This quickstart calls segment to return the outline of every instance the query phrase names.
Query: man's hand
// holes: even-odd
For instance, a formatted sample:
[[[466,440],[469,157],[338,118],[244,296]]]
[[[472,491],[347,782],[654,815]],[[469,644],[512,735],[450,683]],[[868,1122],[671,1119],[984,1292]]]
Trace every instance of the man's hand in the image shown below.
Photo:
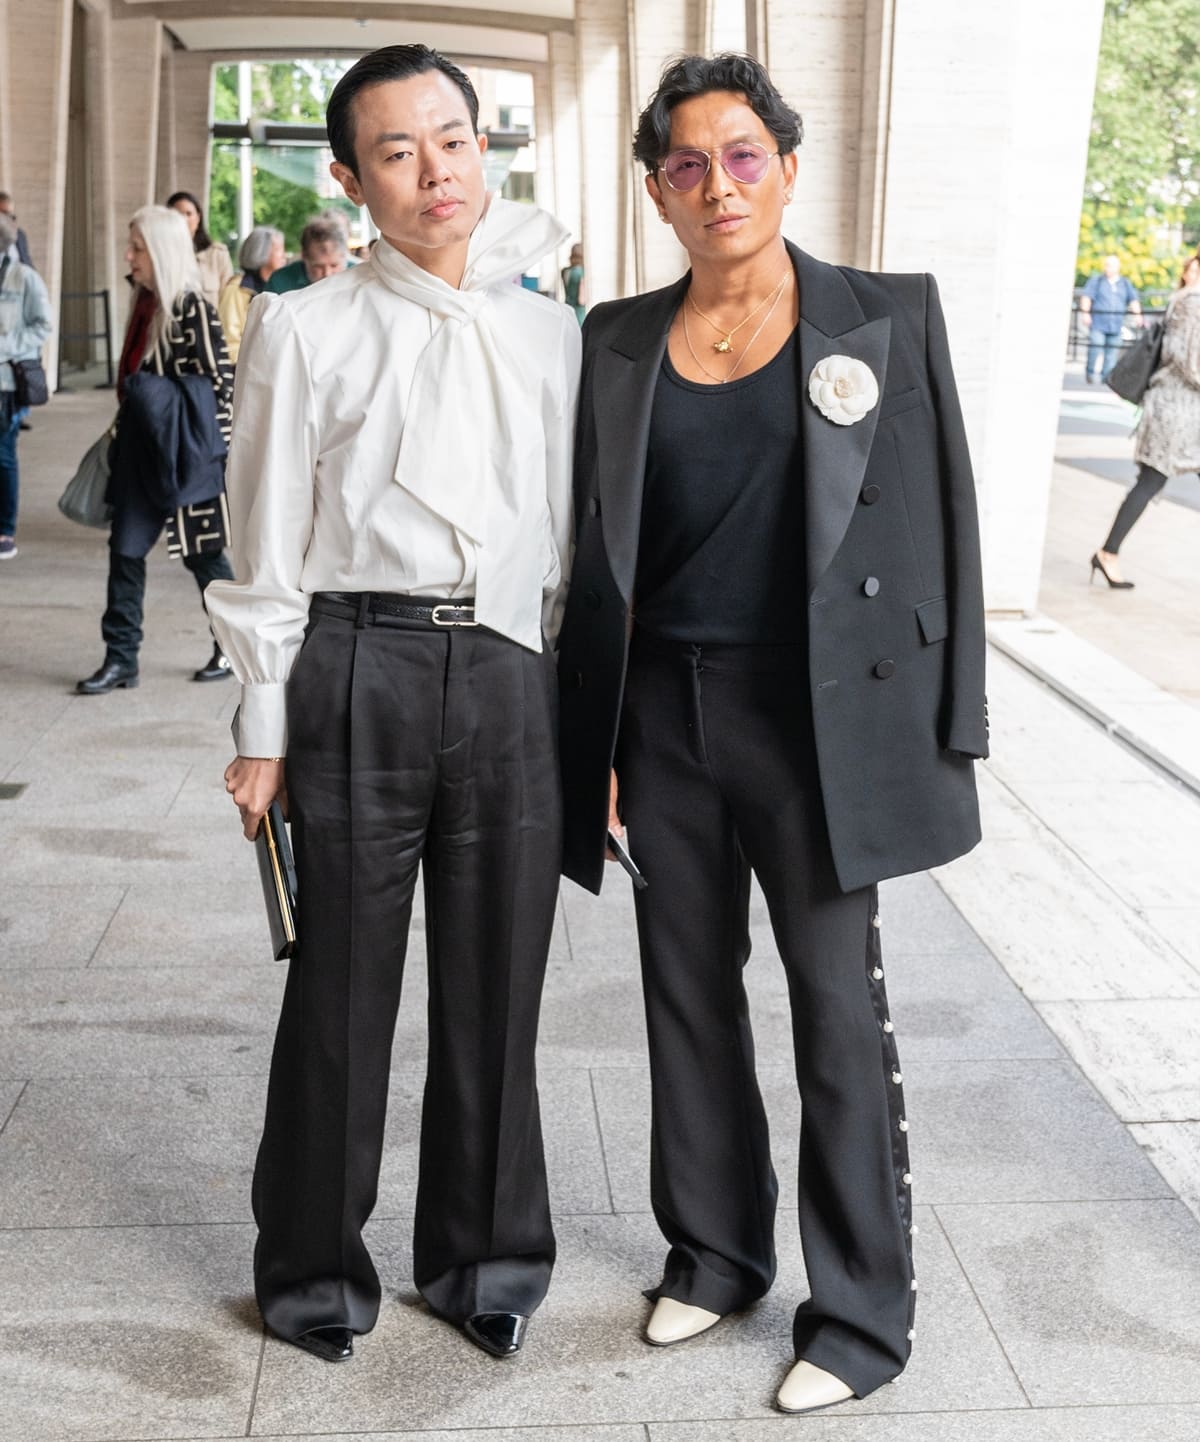
[[[288,809],[283,759],[245,757],[237,756],[226,769],[224,775],[227,792],[231,795],[241,814],[244,836],[249,840],[255,839],[262,818],[272,802],[278,799],[286,817]]]
[[[619,787],[616,773],[614,769],[610,775],[610,797],[608,827],[617,838],[624,838],[625,830],[618,814]],[[612,852],[606,846],[605,861],[612,861],[616,859]]]

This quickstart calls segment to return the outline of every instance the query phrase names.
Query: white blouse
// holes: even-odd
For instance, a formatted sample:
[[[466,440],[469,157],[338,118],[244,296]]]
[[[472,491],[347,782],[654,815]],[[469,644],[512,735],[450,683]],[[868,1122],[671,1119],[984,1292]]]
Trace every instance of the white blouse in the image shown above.
[[[535,651],[558,630],[569,564],[573,428],[581,349],[578,325],[569,309],[506,280],[489,282],[487,266],[478,266],[471,322],[454,318],[463,296],[416,267],[381,239],[368,262],[297,292],[255,297],[241,342],[227,478],[235,581],[212,581],[205,598],[216,636],[243,685],[239,751],[246,756],[282,756],[287,749],[285,686],[302,641],[312,592],[373,591],[450,598],[475,596],[479,622]],[[495,225],[530,229],[532,207],[513,220],[507,204]],[[429,291],[432,307],[409,298]],[[431,345],[445,325],[460,326]]]

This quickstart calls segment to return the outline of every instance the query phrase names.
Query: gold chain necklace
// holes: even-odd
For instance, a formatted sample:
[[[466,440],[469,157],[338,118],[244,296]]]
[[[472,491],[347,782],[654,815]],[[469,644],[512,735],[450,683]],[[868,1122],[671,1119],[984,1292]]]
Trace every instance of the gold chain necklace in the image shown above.
[[[746,324],[770,301],[777,299],[791,272],[790,264],[774,288],[739,322],[731,329],[727,330],[701,311],[694,301],[689,287],[687,298],[688,303],[698,316],[711,326],[722,338],[712,344],[713,350],[718,353],[729,353],[732,349],[733,336]]]
[[[782,295],[782,282],[777,290],[770,308],[748,343],[725,377],[716,377],[701,361],[692,344],[687,322],[686,307],[683,312],[683,330],[688,351],[700,370],[713,381],[721,385],[730,381],[770,320]]]

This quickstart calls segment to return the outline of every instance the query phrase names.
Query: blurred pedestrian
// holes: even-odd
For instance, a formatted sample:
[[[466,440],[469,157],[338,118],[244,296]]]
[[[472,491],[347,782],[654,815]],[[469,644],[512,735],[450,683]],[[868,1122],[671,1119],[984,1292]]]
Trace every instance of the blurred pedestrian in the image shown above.
[[[1107,379],[1118,357],[1126,314],[1130,312],[1136,317],[1136,324],[1142,324],[1140,303],[1137,292],[1128,278],[1121,275],[1121,259],[1114,254],[1104,258],[1102,271],[1090,277],[1079,300],[1080,322],[1090,333],[1085,370],[1085,376],[1088,384]]]
[[[582,244],[576,243],[571,249],[568,266],[562,270],[562,278],[566,304],[573,309],[578,321],[582,325],[586,312],[586,303],[584,295],[584,285],[585,275]]]
[[[1091,556],[1089,583],[1098,571],[1112,589],[1132,589],[1135,584],[1122,578],[1118,557],[1121,545],[1152,499],[1160,493],[1170,476],[1200,470],[1200,255],[1191,257],[1184,268],[1179,286],[1169,301],[1165,317],[1161,359],[1142,401],[1142,414],[1135,435],[1136,483],[1123,500],[1103,546]]]
[[[33,264],[30,254],[26,234],[20,227],[16,226],[15,238],[11,246],[16,249],[14,258],[23,264],[32,268]],[[0,215],[5,215],[16,225],[17,218],[12,197],[8,192],[0,191]]]
[[[17,556],[16,536],[19,490],[17,446],[22,412],[17,403],[17,383],[12,361],[37,360],[53,326],[46,286],[35,269],[11,256],[18,236],[15,220],[9,213],[0,213],[0,562]]]
[[[267,283],[266,290],[272,293],[284,293],[303,288],[329,276],[345,270],[349,259],[346,230],[340,222],[323,215],[312,218],[305,226],[301,234],[301,257],[275,271]]]
[[[216,310],[222,289],[235,275],[227,246],[212,240],[206,229],[200,203],[191,192],[179,191],[168,197],[167,206],[183,215],[191,236],[201,280],[203,298]]]
[[[260,226],[253,229],[242,244],[239,255],[242,276],[229,281],[220,294],[218,312],[224,331],[230,362],[236,365],[247,314],[254,295],[263,292],[270,277],[286,263],[283,232],[272,227]]]
[[[224,451],[229,443],[233,377],[218,318],[201,293],[201,279],[185,221],[175,210],[149,205],[138,210],[132,219],[125,257],[135,289],[118,372],[118,414],[107,499],[113,507],[106,609],[100,626],[107,650],[103,664],[75,688],[82,695],[138,686],[147,555],[167,526],[169,548],[181,556],[202,594],[211,580],[233,578],[223,547],[229,537],[224,499]],[[175,379],[170,398],[195,407],[188,415],[164,408],[161,386],[136,384],[146,374]],[[227,659],[216,645],[209,661],[192,675],[195,681],[219,680],[231,674]],[[185,421],[198,414],[196,448],[185,457],[177,441]],[[211,395],[185,383],[198,375],[211,383]],[[179,496],[163,497],[168,484],[186,486]],[[164,472],[187,460],[187,474]]]

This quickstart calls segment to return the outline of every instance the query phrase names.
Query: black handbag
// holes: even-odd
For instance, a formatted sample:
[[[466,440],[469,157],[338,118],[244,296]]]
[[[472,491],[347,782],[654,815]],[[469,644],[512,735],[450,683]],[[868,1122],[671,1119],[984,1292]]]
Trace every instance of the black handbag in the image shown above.
[[[1154,374],[1160,368],[1165,323],[1159,319],[1145,325],[1132,345],[1126,349],[1107,377],[1106,383],[1117,395],[1134,404],[1140,404]]]
[[[42,363],[39,359],[11,360],[14,373],[16,396],[18,405],[23,408],[45,405],[49,398],[47,378]]]

